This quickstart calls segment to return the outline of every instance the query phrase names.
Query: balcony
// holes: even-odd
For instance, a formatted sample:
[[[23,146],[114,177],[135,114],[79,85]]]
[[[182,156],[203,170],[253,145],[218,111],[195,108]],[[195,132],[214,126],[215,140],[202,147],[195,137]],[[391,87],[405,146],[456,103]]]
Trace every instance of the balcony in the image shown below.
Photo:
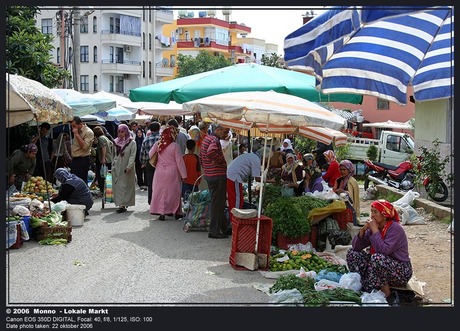
[[[155,17],[156,21],[166,23],[166,24],[170,24],[174,22],[174,15],[172,10],[170,9],[164,8],[166,7],[157,6],[155,10]]]
[[[139,74],[141,70],[141,62],[139,61],[116,61],[108,59],[103,59],[101,62],[101,72],[104,74],[116,73],[133,74]]]
[[[109,30],[102,30],[101,33],[101,43],[103,44],[107,43],[118,44],[125,44],[135,46],[141,46],[141,35],[136,33],[127,32],[119,31],[121,32],[116,32]]]
[[[174,67],[166,66],[162,66],[164,65],[160,62],[157,62],[155,66],[155,74],[156,76],[165,77],[172,77],[174,73]]]
[[[168,46],[164,44],[159,40],[155,38],[154,41],[154,45],[155,49],[164,50],[171,50],[173,49],[173,45]]]

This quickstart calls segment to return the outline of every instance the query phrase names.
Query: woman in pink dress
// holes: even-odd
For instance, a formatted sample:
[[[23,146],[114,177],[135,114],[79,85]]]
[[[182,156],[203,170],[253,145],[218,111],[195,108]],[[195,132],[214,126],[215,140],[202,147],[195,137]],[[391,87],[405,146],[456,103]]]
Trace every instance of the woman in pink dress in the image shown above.
[[[180,146],[175,141],[179,132],[176,127],[170,126],[165,129],[162,133],[159,142],[153,145],[149,152],[149,158],[158,150],[158,157],[152,184],[152,197],[150,205],[150,213],[154,215],[160,215],[159,220],[165,220],[165,215],[170,215],[174,214],[176,219],[182,218],[181,194],[182,186],[182,180],[187,177],[187,173]]]

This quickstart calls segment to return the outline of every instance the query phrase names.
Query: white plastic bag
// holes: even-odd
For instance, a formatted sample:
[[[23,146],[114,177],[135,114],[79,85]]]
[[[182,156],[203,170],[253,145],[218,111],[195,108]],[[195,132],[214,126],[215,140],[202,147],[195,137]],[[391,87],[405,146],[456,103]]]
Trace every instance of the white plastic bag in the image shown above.
[[[303,297],[300,291],[299,290],[294,288],[295,289],[288,290],[284,290],[276,292],[271,294],[269,299],[269,303],[296,303],[303,304],[304,302]]]
[[[388,302],[387,301],[384,293],[380,290],[375,290],[375,289],[370,292],[372,293],[364,292],[361,296],[361,303],[366,303],[366,306],[382,306],[380,307],[388,306]]]
[[[324,278],[322,279],[321,279],[317,282],[314,285],[315,290],[318,291],[326,290],[330,289],[334,289],[339,287],[343,288],[344,286],[337,282],[333,281]]]
[[[360,291],[362,286],[361,281],[361,277],[359,273],[355,272],[349,272],[342,275],[338,283],[349,289],[353,290],[357,292]]]
[[[404,194],[404,196],[392,203],[395,205],[399,205],[403,203],[405,203],[409,205],[411,205],[415,199],[416,198],[420,197],[420,193],[416,192],[412,191],[414,190],[410,190]]]
[[[399,207],[408,213],[408,218],[406,222],[404,223],[402,222],[403,226],[405,224],[410,225],[419,224],[423,225],[427,224],[423,217],[421,217],[419,213],[412,207],[409,204],[405,203],[400,203],[396,206]],[[404,216],[404,211],[403,214]]]
[[[13,215],[28,216],[30,216],[30,211],[27,207],[20,205],[18,205],[13,208]]]

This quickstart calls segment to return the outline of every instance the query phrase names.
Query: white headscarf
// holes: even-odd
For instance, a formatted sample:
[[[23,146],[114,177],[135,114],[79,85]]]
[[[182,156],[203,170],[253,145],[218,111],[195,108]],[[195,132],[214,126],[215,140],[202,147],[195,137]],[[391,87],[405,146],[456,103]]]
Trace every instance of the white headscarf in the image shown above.
[[[286,138],[285,140],[284,138],[283,144],[281,146],[280,150],[283,151],[287,149],[289,149],[293,150],[293,147],[290,139]],[[286,147],[284,147],[284,143],[286,143],[289,145]]]

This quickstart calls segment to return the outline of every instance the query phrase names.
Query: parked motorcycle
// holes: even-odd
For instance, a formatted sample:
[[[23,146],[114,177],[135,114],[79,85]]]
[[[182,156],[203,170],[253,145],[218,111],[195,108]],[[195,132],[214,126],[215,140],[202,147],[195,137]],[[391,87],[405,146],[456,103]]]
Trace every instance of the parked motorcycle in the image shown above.
[[[415,186],[415,180],[416,176],[413,168],[413,164],[409,161],[404,161],[396,166],[389,165],[367,159],[364,161],[366,168],[364,174],[366,178],[364,184],[364,189],[367,190],[372,182],[376,185],[387,185],[405,191],[412,190]],[[432,190],[431,187],[436,182],[427,176],[422,182],[423,185],[429,197],[436,202],[442,202],[446,200],[448,196],[448,189],[445,183],[440,178],[436,181],[438,185],[437,189]]]

